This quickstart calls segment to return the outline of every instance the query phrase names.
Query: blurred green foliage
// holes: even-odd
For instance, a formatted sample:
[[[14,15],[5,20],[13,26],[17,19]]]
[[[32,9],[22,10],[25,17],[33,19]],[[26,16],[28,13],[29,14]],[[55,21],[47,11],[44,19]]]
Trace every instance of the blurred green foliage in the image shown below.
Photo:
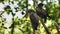
[[[47,22],[45,24],[48,28],[51,33],[51,34],[58,34],[57,30],[56,29],[55,23],[58,23],[58,27],[60,29],[60,0],[57,0],[58,2],[57,4],[55,0],[54,1],[50,0],[50,2],[47,2],[48,0],[46,0],[46,5],[44,6],[46,9],[48,14],[51,16],[51,19],[49,20],[47,19]],[[13,18],[14,18],[14,22],[15,24],[14,24],[15,26],[14,26],[14,34],[32,34],[33,33],[32,26],[31,26],[30,18],[29,18],[29,15],[27,15],[27,17],[25,16],[21,18],[18,18],[18,16],[16,18],[14,18],[16,14],[15,13],[11,15],[14,15]],[[2,16],[4,13],[1,15],[2,17],[0,18],[0,34],[11,34],[11,28],[12,28],[10,25],[9,27],[11,27],[11,28],[8,28],[3,25],[6,25],[5,23],[7,23],[6,20],[3,21],[4,18],[3,18],[3,16]],[[24,12],[26,7],[26,0],[14,0],[12,1],[13,3],[12,4],[14,3],[14,1],[18,2],[17,6],[18,5],[18,7],[16,8],[16,11],[18,11],[20,9],[20,10],[23,10],[23,12],[21,14],[23,14],[24,15],[25,13]],[[46,34],[44,27],[42,25],[40,25],[40,31],[41,31],[41,34]],[[6,7],[4,12],[6,12],[10,14],[10,12],[12,12],[13,13],[13,11],[11,11],[11,8],[10,7],[7,7],[7,8]],[[5,3],[1,1],[5,1],[5,0],[0,0],[0,2]],[[44,0],[40,0],[41,2],[44,2]],[[6,1],[9,1],[8,3],[11,2],[11,1],[8,0]],[[29,3],[28,6],[31,6]],[[31,9],[33,8],[33,5]],[[14,9],[15,9],[15,8]],[[17,12],[16,12],[17,13]],[[19,15],[20,16],[20,15]],[[13,23],[13,22],[12,22]],[[7,25],[8,26],[8,25]]]

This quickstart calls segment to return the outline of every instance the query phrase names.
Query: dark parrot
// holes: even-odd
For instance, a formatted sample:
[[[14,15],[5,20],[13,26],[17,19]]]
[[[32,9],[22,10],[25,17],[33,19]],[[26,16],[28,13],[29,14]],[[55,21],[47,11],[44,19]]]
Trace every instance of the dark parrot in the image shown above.
[[[38,30],[37,29],[39,22],[38,16],[35,11],[34,13],[34,10],[30,9],[29,9],[28,12],[30,14],[30,18],[32,26],[34,30]]]
[[[47,33],[47,34],[51,34],[47,27],[46,27],[44,23],[46,23],[47,16],[50,20],[51,17],[49,16],[47,11],[42,8],[44,4],[43,3],[39,3],[35,10],[36,10],[36,14],[41,18],[41,22]],[[43,19],[44,19],[44,20],[43,21]]]
[[[50,17],[47,12],[47,11],[42,8],[44,4],[41,3],[39,4],[38,5],[35,10],[36,10],[37,15],[45,20],[43,21],[46,22],[47,17],[50,18]]]

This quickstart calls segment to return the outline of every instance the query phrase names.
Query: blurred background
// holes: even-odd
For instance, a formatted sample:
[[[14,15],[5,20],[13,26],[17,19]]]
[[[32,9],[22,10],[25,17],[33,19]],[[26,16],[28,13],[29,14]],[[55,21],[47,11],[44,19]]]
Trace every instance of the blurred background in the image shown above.
[[[44,4],[43,9],[47,10],[47,12],[49,15],[50,17],[51,15],[51,19],[48,19],[48,17],[46,23],[44,23],[48,29],[51,33],[52,34],[59,34],[60,32],[60,0],[0,0],[0,34],[33,34],[33,31],[30,19],[28,14],[26,14],[26,10],[28,9],[32,9],[35,10],[35,8],[38,4],[42,2]],[[40,31],[40,34],[47,34],[43,26],[40,24],[40,29],[39,27]],[[37,34],[37,32],[35,33]],[[27,16],[26,17],[26,15],[27,15]]]

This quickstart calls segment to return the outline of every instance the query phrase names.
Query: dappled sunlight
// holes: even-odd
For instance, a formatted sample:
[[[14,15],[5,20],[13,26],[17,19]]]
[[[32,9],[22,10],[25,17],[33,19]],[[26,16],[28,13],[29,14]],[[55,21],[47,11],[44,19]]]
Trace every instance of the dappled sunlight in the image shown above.
[[[0,4],[0,11],[4,11],[4,9],[5,5],[1,3]]]
[[[18,17],[20,19],[25,15],[22,15],[22,11],[18,11],[17,13],[16,11],[16,14],[14,18]]]
[[[26,0],[5,0],[3,1],[3,0],[0,0],[0,34],[33,34],[35,32],[37,34],[37,33],[40,33],[40,34],[48,34],[47,29],[51,34],[60,34],[60,32],[57,32],[60,31],[60,12],[59,11],[60,11],[60,6],[59,5],[60,5],[59,1],[60,2],[60,0],[35,0],[34,2],[33,0],[28,0],[27,2]],[[43,14],[41,13],[41,14],[38,11],[41,11],[41,9],[40,8],[44,9],[44,10],[42,10],[43,11],[46,10],[46,15],[48,18],[46,18],[44,13]],[[38,4],[42,3],[42,4],[44,4],[42,7],[39,7]],[[30,9],[33,10],[33,11],[29,11],[32,12],[29,14],[29,12],[27,12]],[[37,30],[34,31],[34,27],[37,27]],[[46,19],[46,22],[44,23],[44,19]],[[38,8],[38,11],[37,11],[36,7]],[[39,13],[39,15],[37,14],[37,12]],[[49,18],[48,15],[51,17]],[[40,22],[37,24],[38,21]],[[34,5],[37,5],[34,7]],[[35,11],[34,13],[33,11]],[[41,16],[39,16],[40,14]],[[31,19],[33,20],[31,21]],[[47,27],[45,28],[45,26]],[[28,3],[28,6],[27,6]],[[36,16],[35,13],[36,13]],[[41,20],[40,17],[41,17]],[[33,25],[32,25],[33,22]],[[32,18],[32,17],[34,17]],[[42,18],[44,18],[42,19]],[[35,23],[35,22],[37,22]],[[40,5],[41,6],[41,5]],[[7,6],[8,6],[8,7]],[[42,15],[41,14],[42,14]],[[44,14],[44,15],[43,14]],[[33,15],[33,16],[32,15]],[[31,17],[32,16],[32,17]],[[44,17],[43,16],[44,16]],[[38,25],[38,26],[37,25]],[[39,31],[40,30],[40,31]],[[36,32],[35,31],[36,31]]]
[[[47,26],[51,26],[52,22],[51,20],[47,20],[46,26],[49,27]]]

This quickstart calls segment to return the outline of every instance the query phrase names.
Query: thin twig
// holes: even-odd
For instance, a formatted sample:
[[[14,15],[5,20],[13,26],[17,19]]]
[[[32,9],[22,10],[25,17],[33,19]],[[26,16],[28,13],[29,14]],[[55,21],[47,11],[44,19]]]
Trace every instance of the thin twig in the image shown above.
[[[47,33],[47,34],[51,34],[49,31],[49,30],[45,25],[41,17],[40,21],[41,19],[41,22]]]

